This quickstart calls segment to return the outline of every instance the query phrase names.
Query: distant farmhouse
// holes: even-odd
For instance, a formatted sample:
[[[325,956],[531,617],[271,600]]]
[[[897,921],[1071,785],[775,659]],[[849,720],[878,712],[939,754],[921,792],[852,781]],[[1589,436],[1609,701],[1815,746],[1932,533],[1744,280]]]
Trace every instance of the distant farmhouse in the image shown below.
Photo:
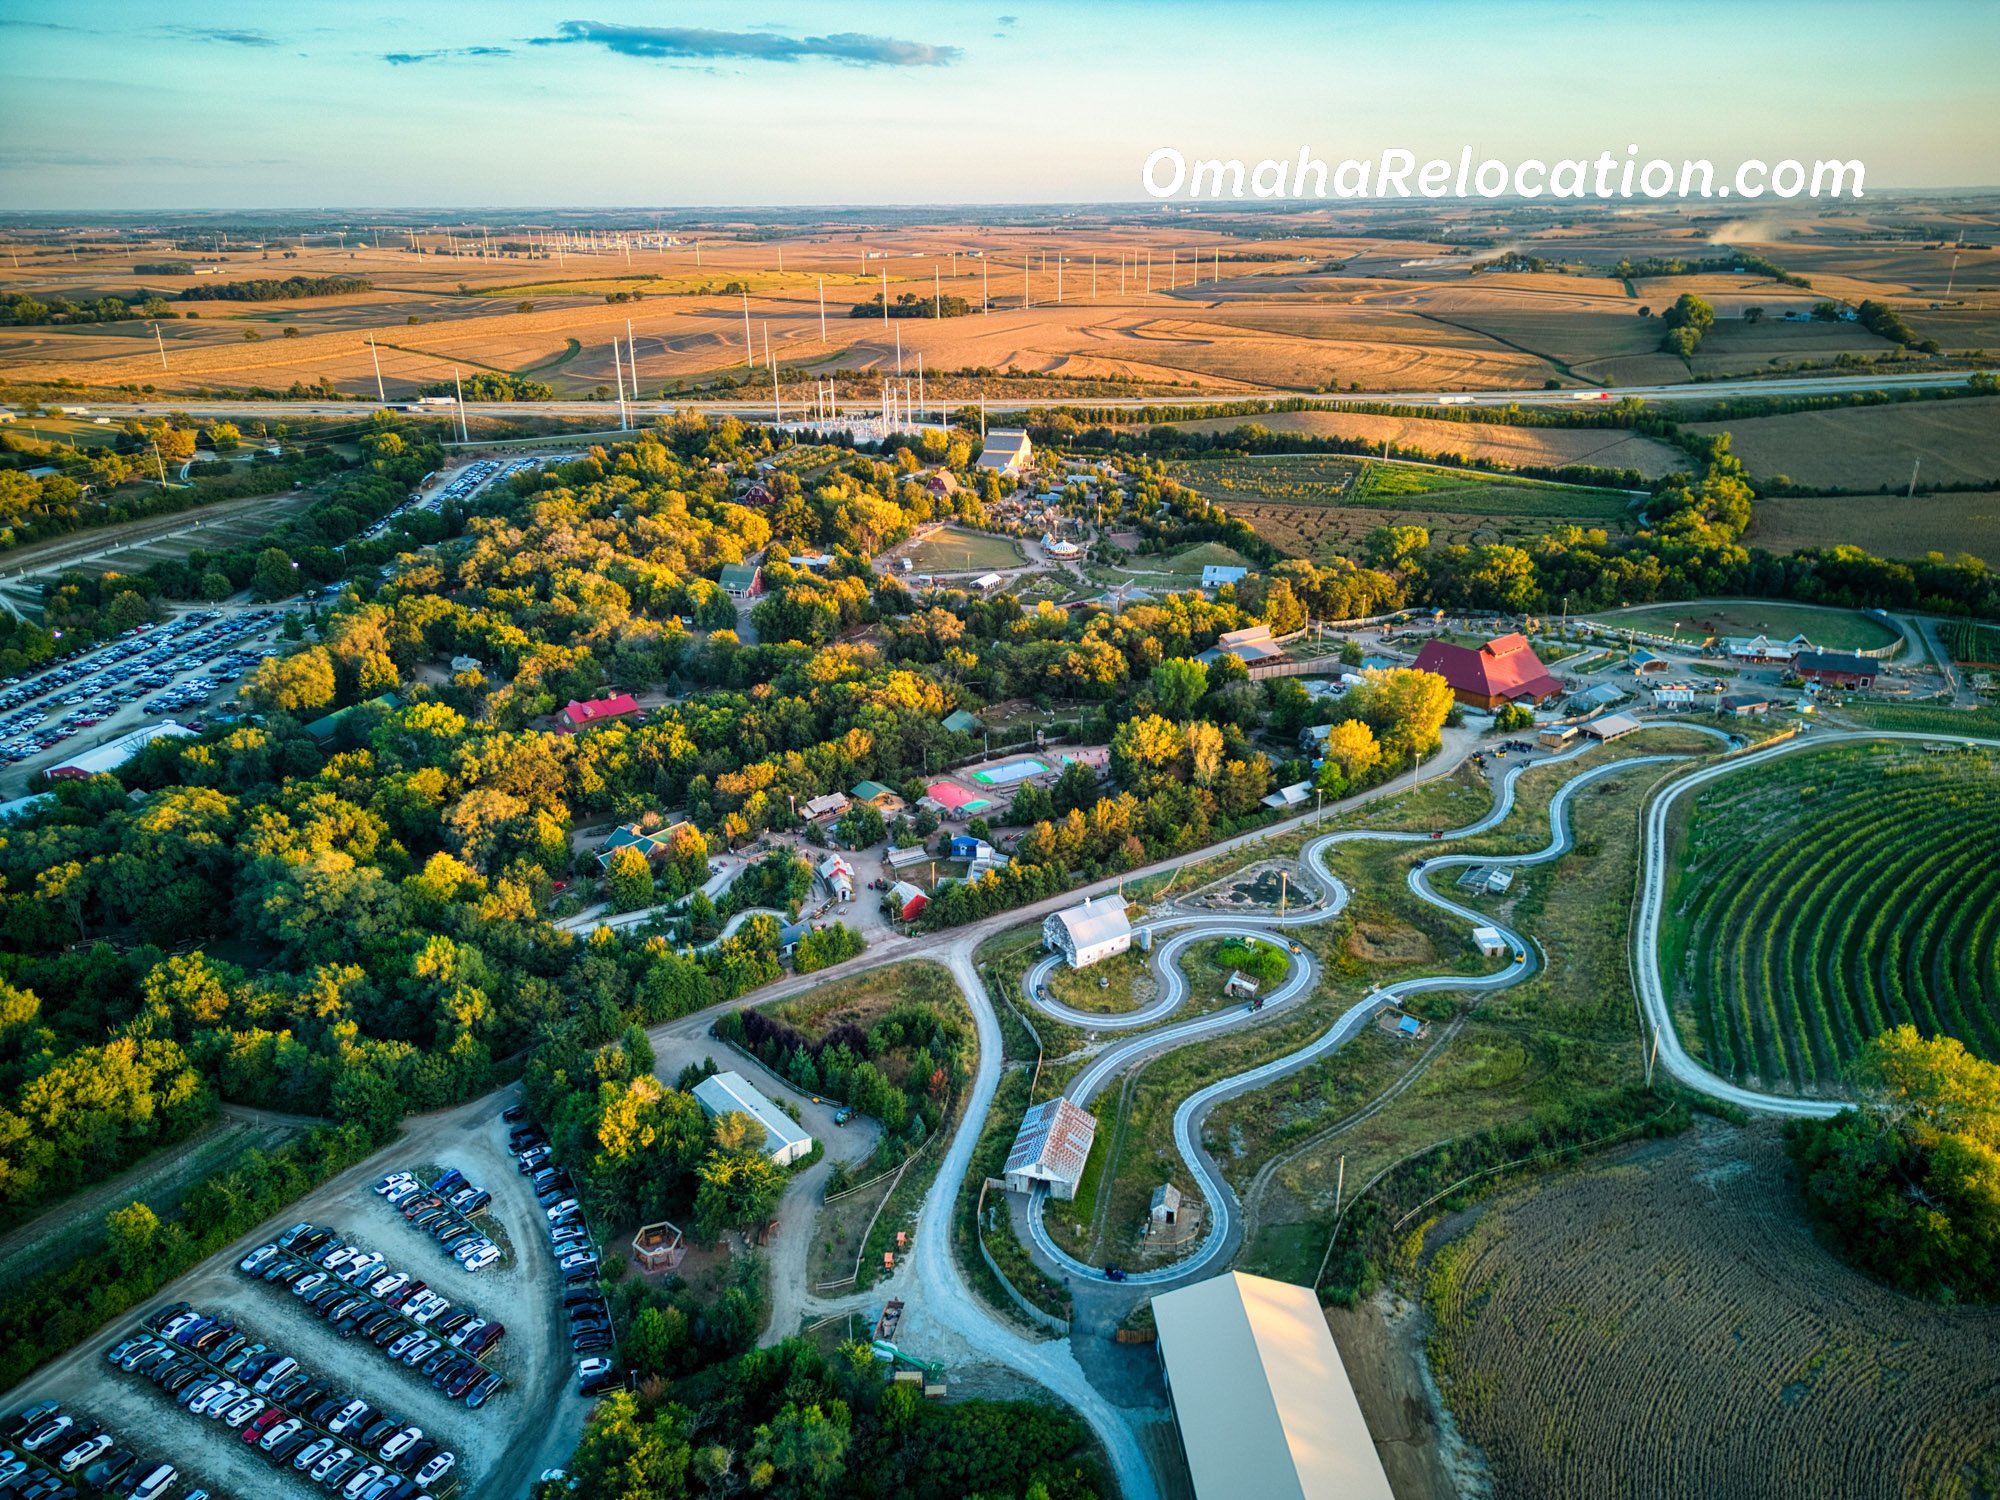
[[[993,429],[988,434],[976,462],[978,468],[997,472],[1010,477],[1017,477],[1028,468],[1032,455],[1032,446],[1025,429]]]

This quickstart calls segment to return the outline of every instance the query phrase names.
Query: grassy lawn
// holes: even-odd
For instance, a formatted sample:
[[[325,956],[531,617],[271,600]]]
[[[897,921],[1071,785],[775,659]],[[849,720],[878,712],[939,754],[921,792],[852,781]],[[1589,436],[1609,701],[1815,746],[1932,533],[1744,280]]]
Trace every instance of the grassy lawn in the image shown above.
[[[1142,1009],[1158,997],[1158,985],[1149,968],[1148,956],[1134,949],[1095,964],[1084,970],[1073,970],[1061,963],[1050,972],[1048,987],[1056,1001],[1073,1009],[1107,1015],[1125,1014]]]
[[[1018,545],[1011,538],[945,527],[916,543],[907,552],[916,572],[952,572],[987,570],[1020,567],[1025,559]]]
[[[1815,645],[1836,650],[1874,649],[1894,643],[1900,634],[1891,626],[1856,611],[1769,601],[1719,602],[1694,600],[1620,610],[1593,617],[1597,624],[1675,638],[1697,646],[1712,636],[1750,636],[1761,634],[1786,638],[1803,632]]]
[[[882,967],[836,981],[765,1007],[770,1015],[810,1035],[819,1035],[839,1025],[851,1023],[865,1031],[896,1005],[913,1000],[933,1003],[952,1014],[964,1014],[963,1002],[948,970],[931,962],[919,960]]]
[[[1138,555],[1133,560],[1130,567],[1139,572],[1169,573],[1198,579],[1204,567],[1212,565],[1247,568],[1251,573],[1259,572],[1258,563],[1220,542],[1203,542],[1169,555]]]
[[[1851,702],[1837,714],[1840,720],[1857,726],[1890,730],[1957,734],[1984,737],[2000,737],[2000,707],[1982,705],[1973,709],[1960,709],[1947,704],[1903,704],[1877,703],[1857,704]]]

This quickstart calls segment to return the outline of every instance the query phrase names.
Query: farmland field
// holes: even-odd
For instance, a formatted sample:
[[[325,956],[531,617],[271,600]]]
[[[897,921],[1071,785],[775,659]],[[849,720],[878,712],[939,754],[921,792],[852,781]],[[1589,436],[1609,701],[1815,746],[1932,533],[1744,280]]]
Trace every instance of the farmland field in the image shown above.
[[[1253,416],[1193,420],[1172,424],[1194,432],[1224,432],[1253,423],[1274,432],[1387,441],[1404,448],[1505,464],[1553,467],[1574,464],[1635,469],[1652,478],[1686,466],[1686,458],[1664,442],[1616,429],[1513,427],[1504,425],[1314,410],[1265,413]]]
[[[2000,398],[1972,398],[1800,412],[1777,416],[1689,424],[1690,430],[1701,433],[1730,432],[1732,449],[1756,477],[1788,476],[1796,483],[1855,491],[1884,489],[1900,495],[1911,479],[1912,463],[1920,459],[1919,484],[2000,483]]]
[[[1939,633],[1955,661],[2000,667],[2000,627],[1972,622],[1958,621],[1939,626]]]
[[[1965,552],[1990,560],[2000,555],[2000,489],[1918,496],[1908,501],[1868,496],[1758,499],[1745,543],[1779,554],[1799,549],[1854,545],[1880,556],[1914,560],[1933,550],[1950,556]]]
[[[1811,1091],[1838,1091],[1841,1069],[1875,1034],[1903,1023],[1956,1037],[1981,1058],[2000,1059],[2000,861],[2000,758],[1970,749],[1935,755],[1915,746],[1868,745],[1797,755],[1752,773],[1722,779],[1698,793],[1678,832],[1661,963],[1705,1061],[1724,1076]]]
[[[1447,1224],[1427,1272],[1436,1327],[1428,1345],[1434,1370],[1457,1423],[1488,1457],[1494,1500],[1594,1500],[1597,1496],[1876,1500],[1993,1494],[2000,1479],[2000,1311],[1930,1306],[1887,1290],[1833,1260],[1793,1209],[1776,1128],[1700,1121],[1689,1135],[1640,1147]]]
[[[1867,650],[1890,645],[1900,637],[1896,629],[1855,611],[1758,600],[1725,601],[1704,600],[1620,610],[1593,617],[1593,623],[1676,638],[1697,646],[1712,636],[1793,635],[1803,632],[1815,645],[1832,650]]]
[[[1339,457],[1315,456],[1224,459],[1171,464],[1169,474],[1248,523],[1258,535],[1292,555],[1318,560],[1351,548],[1377,526],[1418,525],[1429,528],[1434,540],[1473,542],[1517,541],[1568,525],[1619,531],[1627,524],[1629,498],[1618,491],[1559,486],[1495,476]]]
[[[926,572],[955,572],[1020,567],[1024,560],[1019,547],[1008,538],[946,527],[934,532],[913,544],[907,553],[916,570]]]

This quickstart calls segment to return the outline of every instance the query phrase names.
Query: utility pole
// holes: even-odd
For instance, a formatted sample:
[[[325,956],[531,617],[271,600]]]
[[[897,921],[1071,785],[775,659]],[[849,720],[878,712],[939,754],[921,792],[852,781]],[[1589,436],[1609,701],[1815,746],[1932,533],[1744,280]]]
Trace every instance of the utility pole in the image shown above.
[[[754,368],[754,347],[752,343],[749,312],[747,302],[747,288],[742,294],[742,305],[746,346],[746,368]]]
[[[614,379],[619,410],[620,432],[629,430],[623,374],[620,361],[618,344],[614,336],[612,350],[614,358]]]
[[[1921,461],[1919,456],[1913,460],[1912,473],[1906,498],[1913,498]]]
[[[461,432],[461,441],[469,444],[469,436],[459,368],[454,365],[454,390],[460,418]]]
[[[763,330],[766,363],[771,375],[773,391],[774,413],[774,423],[782,423],[782,410],[778,374],[770,354],[768,334],[768,323]]]
[[[158,346],[161,365],[163,371],[167,370],[168,366],[167,359],[164,348],[163,337],[159,326],[156,322],[153,327],[156,337],[156,342]]]
[[[386,405],[386,397],[379,365],[379,355],[374,337],[371,331],[369,338],[369,344],[376,382],[378,389],[378,402]]]

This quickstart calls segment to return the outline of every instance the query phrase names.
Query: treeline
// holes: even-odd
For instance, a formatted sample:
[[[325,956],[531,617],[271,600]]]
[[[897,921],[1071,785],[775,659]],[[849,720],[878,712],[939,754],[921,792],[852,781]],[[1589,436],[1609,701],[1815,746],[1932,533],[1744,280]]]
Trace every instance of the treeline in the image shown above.
[[[134,264],[134,273],[143,276],[149,275],[162,276],[188,276],[193,274],[194,268],[192,262],[179,260],[156,262],[140,262]]]
[[[1064,1409],[1044,1402],[972,1400],[925,1402],[916,1386],[894,1382],[865,1345],[849,1345],[830,1357],[804,1339],[749,1352],[670,1385],[644,1382],[636,1393],[615,1392],[597,1405],[568,1468],[569,1478],[542,1484],[536,1494],[590,1500],[690,1500],[749,1491],[810,1500],[1097,1500],[1109,1490],[1085,1425]]]
[[[344,276],[309,277],[300,275],[281,279],[259,278],[236,281],[219,281],[212,284],[182,290],[180,301],[230,300],[237,301],[272,301],[295,300],[355,294],[372,290],[372,282],[363,278]]]
[[[951,294],[932,296],[904,291],[888,305],[887,316],[893,318],[937,319],[967,316],[976,310],[966,298]],[[869,301],[853,305],[849,314],[851,318],[884,317],[883,295],[879,292]]]
[[[2000,1301],[2000,1067],[1970,1055],[1956,1038],[1940,1035],[1927,1040],[1905,1025],[1871,1041],[1852,1069],[1863,1103],[1827,1119],[1790,1121],[1784,1134],[1808,1215],[1831,1249],[1866,1273],[1914,1296],[1946,1303]]]
[[[1606,275],[1627,280],[1691,275],[1724,274],[1739,270],[1763,276],[1790,286],[1809,289],[1812,283],[1804,277],[1790,272],[1761,254],[1752,252],[1690,260],[1677,257],[1653,257],[1638,261],[1622,259],[1606,271]]]
[[[0,1301],[0,1380],[11,1385],[106,1322],[144,1302],[164,1286],[332,1176],[362,1160],[382,1142],[363,1129],[353,1126],[313,1128],[297,1141],[270,1151],[252,1149],[238,1164],[208,1178],[185,1193],[165,1218],[151,1205],[138,1200],[106,1215],[107,1244],[54,1271],[29,1278]]]
[[[142,294],[131,299],[115,296],[106,296],[82,303],[59,295],[41,299],[28,293],[0,292],[0,326],[33,326],[101,323],[145,318],[168,319],[180,316],[156,296]]]
[[[457,381],[437,381],[422,386],[417,394],[427,396],[462,396],[465,401],[490,402],[547,401],[557,398],[553,387],[541,382],[496,371],[477,370],[465,374]]]

